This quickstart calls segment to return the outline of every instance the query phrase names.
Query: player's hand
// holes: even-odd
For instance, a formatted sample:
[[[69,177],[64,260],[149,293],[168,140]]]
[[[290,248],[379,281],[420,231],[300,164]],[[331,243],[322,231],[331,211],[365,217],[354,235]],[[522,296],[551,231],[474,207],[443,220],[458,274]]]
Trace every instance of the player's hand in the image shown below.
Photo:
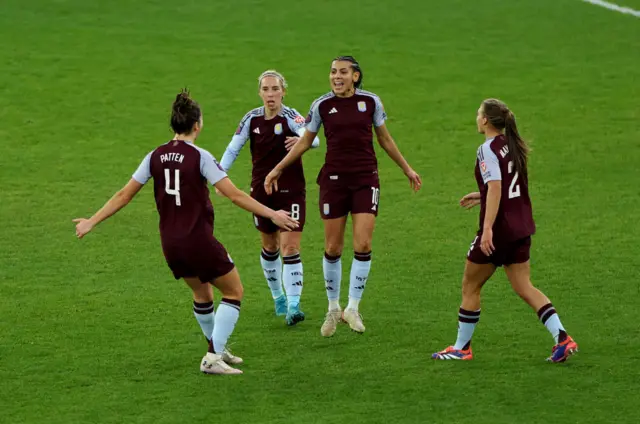
[[[81,238],[91,231],[94,227],[94,225],[91,221],[91,220],[83,218],[77,218],[72,220],[76,225],[76,237]]]
[[[298,221],[290,217],[290,213],[288,211],[280,210],[275,212],[274,216],[271,219],[274,224],[283,229],[290,231],[299,227]]]
[[[421,188],[422,182],[420,176],[413,169],[409,169],[405,174],[409,180],[410,185],[413,190],[417,192]]]
[[[295,145],[295,144],[299,142],[300,138],[301,137],[286,137],[285,142],[285,147],[287,151],[290,151]]]
[[[215,191],[216,195],[220,196],[221,197],[226,197],[217,187],[213,187],[215,188]]]
[[[487,256],[491,256],[495,249],[493,242],[493,233],[492,229],[484,229],[483,232],[480,245],[481,251]]]
[[[466,195],[459,201],[460,206],[466,209],[470,209],[480,204],[481,202],[481,196],[479,192],[474,192]]]
[[[281,174],[282,173],[275,168],[266,176],[264,183],[265,192],[270,196],[274,191],[277,192],[278,188],[277,181]]]

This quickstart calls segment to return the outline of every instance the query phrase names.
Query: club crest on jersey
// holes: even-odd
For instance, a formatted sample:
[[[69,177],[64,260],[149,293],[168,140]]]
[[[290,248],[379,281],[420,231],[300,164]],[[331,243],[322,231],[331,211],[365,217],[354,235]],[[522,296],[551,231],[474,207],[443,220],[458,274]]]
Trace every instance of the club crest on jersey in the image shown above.
[[[366,103],[363,101],[359,101],[358,104],[358,110],[361,112],[365,112],[367,110]]]
[[[282,134],[283,130],[282,124],[281,123],[277,123],[274,128],[274,131],[276,135],[278,135]]]
[[[484,173],[486,173],[487,169],[485,162],[486,161],[482,161],[480,164],[481,171]]]

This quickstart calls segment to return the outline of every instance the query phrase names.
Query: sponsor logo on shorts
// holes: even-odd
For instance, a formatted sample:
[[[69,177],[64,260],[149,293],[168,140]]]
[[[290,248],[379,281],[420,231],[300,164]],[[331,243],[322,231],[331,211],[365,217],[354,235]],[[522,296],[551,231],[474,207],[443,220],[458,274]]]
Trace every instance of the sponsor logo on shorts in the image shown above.
[[[358,104],[358,110],[361,112],[365,112],[367,110],[366,105],[367,104],[363,101],[359,101]]]
[[[274,128],[274,131],[276,135],[278,135],[282,134],[283,130],[282,124],[281,123],[277,123]]]
[[[330,178],[330,180],[338,180],[339,176],[338,178],[338,175],[332,175],[328,178]]]
[[[260,226],[259,225],[259,221],[257,216],[254,216],[254,222],[256,227]]]
[[[330,211],[330,205],[328,203],[324,203],[323,208],[323,212],[325,215],[329,215]]]

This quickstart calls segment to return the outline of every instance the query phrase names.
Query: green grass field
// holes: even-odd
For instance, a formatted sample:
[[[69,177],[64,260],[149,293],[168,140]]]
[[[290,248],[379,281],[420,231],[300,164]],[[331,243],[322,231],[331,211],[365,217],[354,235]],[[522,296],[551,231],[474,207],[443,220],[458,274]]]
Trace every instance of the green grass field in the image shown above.
[[[349,2],[329,0],[315,2],[115,0],[109,2],[3,0],[0,10],[0,222],[0,423],[302,423],[578,423],[637,422],[640,363],[637,314],[640,201],[640,20],[575,0]],[[205,377],[197,369],[206,345],[192,314],[189,289],[171,276],[161,252],[152,189],[146,187],[129,207],[79,242],[70,219],[91,214],[125,183],[147,152],[170,137],[167,117],[176,92],[187,84],[204,109],[206,126],[198,143],[219,158],[244,113],[258,104],[256,77],[266,68],[278,68],[291,84],[286,103],[306,114],[312,100],[329,90],[328,71],[332,57],[352,52],[365,69],[365,88],[380,94],[390,118],[387,124],[404,154],[424,179],[423,191],[414,196],[400,170],[380,152],[381,210],[374,237],[372,274],[361,306],[368,332],[359,337],[343,325],[331,340],[318,334],[326,307],[321,265],[323,238],[314,180],[323,160],[324,146],[305,155],[309,212],[303,242],[305,323],[291,329],[273,315],[270,296],[259,265],[259,238],[249,214],[216,197],[216,233],[238,265],[247,293],[231,348],[247,360],[241,378]],[[456,205],[460,196],[474,189],[473,164],[482,137],[475,134],[475,110],[484,97],[500,97],[517,113],[521,133],[532,142],[531,189],[538,228],[532,251],[533,281],[551,298],[568,330],[580,344],[580,354],[560,367],[543,362],[554,342],[529,308],[512,293],[502,271],[485,287],[482,319],[474,339],[475,360],[470,363],[433,363],[428,356],[455,340],[460,281],[465,255],[476,230],[478,211],[464,212]],[[230,174],[236,185],[248,190],[250,163],[246,148]],[[346,300],[351,249],[346,247],[342,293]],[[638,1],[621,3],[639,9]]]

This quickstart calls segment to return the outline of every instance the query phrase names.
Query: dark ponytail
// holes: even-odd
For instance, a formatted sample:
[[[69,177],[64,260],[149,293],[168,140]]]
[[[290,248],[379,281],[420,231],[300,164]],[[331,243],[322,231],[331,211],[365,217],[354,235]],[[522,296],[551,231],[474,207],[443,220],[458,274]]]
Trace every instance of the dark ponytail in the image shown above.
[[[198,103],[191,99],[189,91],[185,88],[177,95],[172,107],[172,111],[170,123],[171,127],[176,134],[187,134],[192,132],[194,126],[200,119],[201,115],[201,111]]]
[[[521,138],[518,131],[514,114],[509,110],[506,115],[505,120],[505,134],[508,146],[514,161],[515,170],[520,174],[518,175],[526,176],[527,172],[528,156],[530,149],[526,141]]]
[[[334,61],[347,61],[351,63],[352,70],[355,72],[359,72],[359,80],[354,83],[354,87],[357,88],[361,88],[363,79],[363,73],[361,68],[357,60],[352,56],[339,56],[334,59]]]
[[[518,131],[514,114],[509,109],[506,104],[499,100],[495,99],[487,99],[482,102],[482,111],[484,116],[493,127],[498,130],[504,130],[510,154],[513,159],[515,169],[521,176],[527,176],[528,155],[531,150],[526,141],[521,138]]]

